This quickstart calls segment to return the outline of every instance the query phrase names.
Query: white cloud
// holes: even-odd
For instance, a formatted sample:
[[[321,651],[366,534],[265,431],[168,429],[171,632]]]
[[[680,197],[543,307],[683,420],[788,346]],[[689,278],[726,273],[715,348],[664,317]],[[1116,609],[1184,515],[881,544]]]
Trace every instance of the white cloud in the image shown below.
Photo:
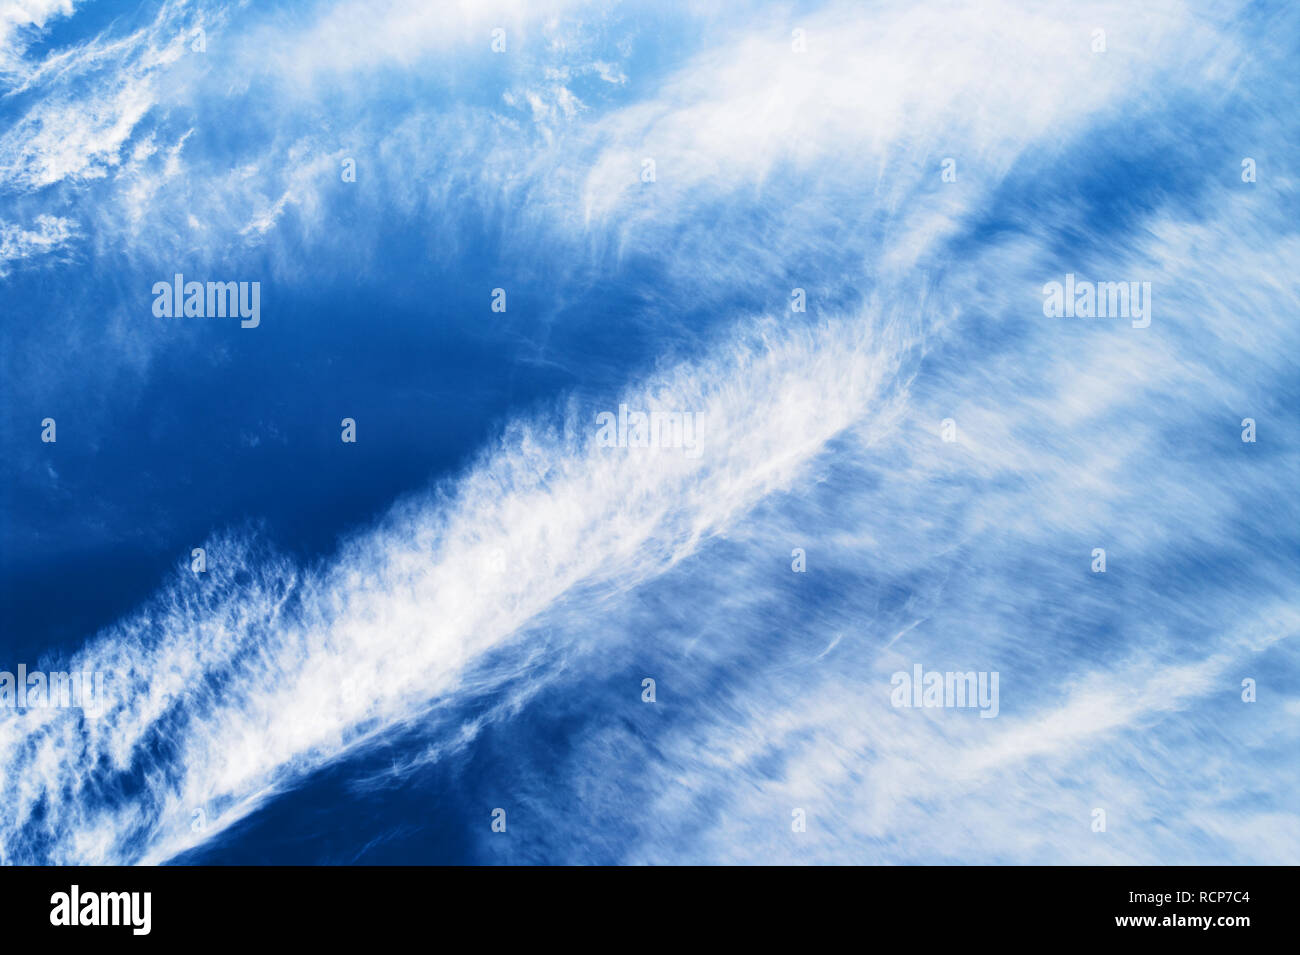
[[[626,855],[638,860],[846,859],[868,844],[892,860],[949,856],[964,844],[1011,860],[1154,860],[1170,846],[1160,835],[1085,843],[1091,800],[1102,797],[1146,821],[1173,810],[1134,774],[1165,758],[1208,792],[1187,794],[1187,824],[1256,846],[1268,812],[1232,816],[1213,766],[1198,772],[1177,714],[1210,698],[1243,656],[1294,635],[1294,585],[1277,582],[1267,560],[1255,566],[1274,599],[1122,593],[1137,651],[1092,666],[1067,624],[1039,634],[1023,618],[1043,597],[1069,593],[1084,618],[1108,613],[1107,599],[1066,584],[1066,569],[1016,565],[1106,530],[1128,562],[1161,560],[1182,540],[1232,540],[1237,473],[1189,486],[1196,461],[1143,464],[1172,423],[1150,408],[1205,407],[1239,394],[1192,337],[1161,313],[1142,339],[1129,329],[1082,329],[1072,342],[1041,321],[1033,281],[1050,262],[1050,227],[1025,228],[927,283],[913,274],[979,211],[1031,149],[1046,168],[1094,125],[1146,107],[1153,87],[1176,83],[1197,90],[1235,49],[1174,4],[1139,13],[1115,4],[1092,8],[1151,44],[1096,60],[1083,16],[1003,3],[991,8],[836,8],[807,20],[809,53],[793,55],[783,31],[756,29],[689,60],[652,99],[594,116],[518,92],[553,138],[547,151],[480,111],[452,109],[405,117],[370,143],[381,165],[406,172],[433,141],[450,172],[391,198],[398,209],[462,197],[460,186],[526,200],[506,242],[566,242],[585,265],[631,249],[657,255],[679,296],[709,284],[731,291],[790,263],[846,255],[846,278],[875,286],[862,310],[809,327],[737,316],[708,356],[627,391],[633,404],[705,411],[705,457],[616,455],[584,444],[590,416],[568,420],[569,433],[521,423],[445,493],[398,505],[386,525],[353,541],[329,566],[303,569],[230,540],[213,542],[213,585],[202,594],[183,583],[89,644],[78,660],[117,673],[127,694],[105,718],[82,727],[58,712],[0,719],[0,755],[15,796],[0,812],[4,861],[23,861],[36,805],[50,799],[42,829],[60,861],[161,860],[203,838],[188,828],[194,807],[207,806],[215,832],[376,730],[496,681],[489,658],[544,616],[576,636],[560,653],[595,652],[623,618],[588,620],[683,570],[720,596],[717,616],[688,605],[689,638],[666,647],[680,659],[729,662],[750,675],[711,705],[654,762],[653,816]],[[1289,243],[1253,259],[1242,219],[1261,229],[1268,209],[1224,203],[1198,223],[1164,209],[1141,217],[1141,238],[1091,263],[1111,274],[1150,269],[1164,303],[1194,310],[1207,335],[1265,364],[1293,350],[1294,288],[1268,278],[1285,272]],[[341,146],[324,137],[278,141],[243,166],[203,181],[212,204],[186,213],[222,238],[270,235],[291,204],[310,222],[321,219],[318,180],[335,169]],[[851,592],[807,621],[781,671],[750,657],[742,638],[774,598],[756,567],[799,533],[820,539],[816,560],[912,590],[906,608],[883,611]],[[873,696],[883,667],[923,651],[1014,659],[1032,690],[994,722],[905,721]],[[446,40],[414,6],[397,5],[356,43],[361,7],[342,6],[285,48],[269,68],[310,92],[323,75],[409,64]],[[60,144],[9,152],[32,184],[103,174],[139,122],[138,109],[109,99],[104,121]],[[102,806],[88,797],[97,759],[146,767],[141,795]],[[980,352],[959,319],[1014,314],[1027,297],[1018,348]],[[586,772],[638,747],[611,729],[574,741]],[[788,808],[796,800],[818,810],[808,846],[788,844]],[[959,151],[960,188],[943,191],[935,159]],[[702,569],[699,558],[720,542],[744,545],[742,557]],[[953,414],[963,439],[953,448],[934,440],[934,421]],[[1170,625],[1195,628],[1198,653],[1180,657]],[[1232,289],[1247,289],[1251,327],[1234,327]],[[637,180],[643,155],[659,163],[652,192]],[[492,21],[476,12],[456,27],[471,38]],[[1257,471],[1246,486],[1268,492],[1279,471]],[[154,763],[158,738],[180,751]],[[1248,766],[1256,751],[1244,743],[1232,756]],[[697,839],[688,824],[722,818]],[[161,187],[147,199],[183,206]],[[707,640],[709,624],[734,642]],[[1274,851],[1297,851],[1289,834]]]
[[[23,41],[25,33],[41,30],[51,19],[61,16],[70,16],[73,11],[73,0],[5,0],[0,5],[0,74],[14,72],[18,67],[18,62],[25,46]]]
[[[65,218],[48,215],[38,215],[33,222],[34,228],[26,228],[17,224],[0,223],[0,278],[7,274],[7,263],[51,254],[58,251],[77,235],[77,222]]]

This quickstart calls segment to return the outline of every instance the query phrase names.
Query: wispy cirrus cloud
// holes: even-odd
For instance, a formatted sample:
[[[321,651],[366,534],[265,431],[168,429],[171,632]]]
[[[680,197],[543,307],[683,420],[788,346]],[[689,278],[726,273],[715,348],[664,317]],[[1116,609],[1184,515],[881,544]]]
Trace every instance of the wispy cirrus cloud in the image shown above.
[[[552,417],[519,420],[437,493],[399,503],[386,521],[316,566],[279,557],[240,537],[213,540],[210,587],[184,580],[88,642],[75,663],[115,674],[115,706],[95,723],[35,712],[0,721],[0,757],[17,790],[0,817],[4,861],[163,861],[220,833],[320,767],[358,752],[398,724],[428,722],[429,759],[446,759],[556,684],[572,688],[599,714],[575,729],[561,774],[525,774],[516,797],[555,823],[577,803],[598,823],[521,832],[517,857],[537,861],[1213,861],[1295,857],[1294,771],[1265,772],[1270,752],[1295,752],[1295,734],[1268,709],[1248,710],[1235,696],[1241,676],[1268,671],[1275,687],[1294,673],[1295,535],[1270,528],[1288,513],[1294,446],[1239,460],[1238,420],[1271,400],[1288,387],[1294,307],[1294,184],[1281,176],[1266,199],[1240,194],[1235,169],[1206,174],[1193,202],[1155,177],[1129,188],[1129,205],[1085,192],[1118,167],[1106,138],[1140,129],[1152,154],[1186,147],[1177,121],[1247,57],[1248,38],[1172,3],[1145,12],[1107,4],[1068,14],[1011,2],[992,9],[836,6],[790,23],[783,13],[683,56],[651,88],[592,48],[622,100],[581,110],[563,96],[572,77],[546,74],[377,120],[338,92],[357,74],[394,76],[452,49],[483,58],[493,12],[388,6],[360,40],[358,6],[313,7],[311,28],[286,36],[276,16],[254,23],[238,63],[262,57],[282,113],[249,126],[276,131],[235,156],[205,154],[194,114],[144,132],[166,84],[139,72],[145,113],[117,107],[68,149],[3,147],[33,191],[64,182],[109,189],[97,221],[145,260],[196,242],[209,256],[232,242],[333,253],[366,237],[328,229],[338,160],[353,153],[384,188],[364,198],[370,213],[447,214],[430,245],[455,251],[458,222],[488,221],[523,264],[567,280],[652,262],[662,288],[636,315],[659,332],[662,370],[604,400],[704,411],[704,458],[620,455],[592,447],[588,389]],[[1040,285],[1068,269],[1151,280],[1159,303],[1150,328],[1044,319]],[[914,663],[1003,672],[1003,713],[994,721],[892,709],[888,674]],[[634,664],[659,674],[665,722],[652,724],[636,692],[611,692],[605,674]],[[1267,110],[1227,119],[1224,136],[1287,138]],[[486,692],[502,706],[463,726],[445,715],[460,700]],[[232,78],[219,64],[170,100],[216,95]],[[340,255],[275,261],[285,278],[336,267]],[[683,302],[725,313],[706,331],[681,328]],[[791,285],[807,286],[816,318],[785,312]],[[1118,841],[1091,833],[1088,814],[1109,806]],[[1103,543],[1113,558],[1107,577],[1089,574],[1088,553]],[[1105,23],[1113,43],[1103,59],[1089,48],[1092,23]],[[323,98],[330,103],[328,132],[303,130]],[[807,548],[810,573],[791,574],[791,548]],[[790,809],[808,810],[809,832],[790,832]],[[553,634],[535,660],[527,650],[541,627]],[[957,182],[939,179],[942,158],[957,158]],[[955,419],[959,441],[938,437],[941,419]],[[807,51],[790,49],[791,28],[806,30]],[[198,834],[189,823],[200,807],[212,825]],[[778,306],[737,307],[742,293]]]
[[[7,263],[55,254],[67,243],[77,235],[77,223],[65,218],[47,215],[38,215],[29,229],[17,224],[0,223],[0,277],[7,271]]]
[[[0,10],[0,74],[16,71],[26,44],[24,39],[34,33],[38,33],[52,19],[73,14],[74,0],[8,0]]]

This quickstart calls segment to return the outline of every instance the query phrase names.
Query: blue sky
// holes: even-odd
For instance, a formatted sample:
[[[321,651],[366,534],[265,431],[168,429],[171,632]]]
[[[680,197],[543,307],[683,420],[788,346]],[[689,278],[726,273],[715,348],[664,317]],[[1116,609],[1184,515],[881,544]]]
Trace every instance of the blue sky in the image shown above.
[[[1297,12],[1285,4],[768,4],[415,3],[143,4],[25,0],[0,10],[0,668],[105,672],[106,711],[0,707],[0,861],[135,863],[1247,863],[1300,861],[1298,417]],[[915,667],[1000,674],[999,714],[893,706],[890,676]],[[260,322],[153,314],[153,283],[186,280],[259,282]],[[1045,315],[1045,283],[1150,282],[1150,322]],[[698,450],[601,446],[595,421],[621,407],[699,415]]]

